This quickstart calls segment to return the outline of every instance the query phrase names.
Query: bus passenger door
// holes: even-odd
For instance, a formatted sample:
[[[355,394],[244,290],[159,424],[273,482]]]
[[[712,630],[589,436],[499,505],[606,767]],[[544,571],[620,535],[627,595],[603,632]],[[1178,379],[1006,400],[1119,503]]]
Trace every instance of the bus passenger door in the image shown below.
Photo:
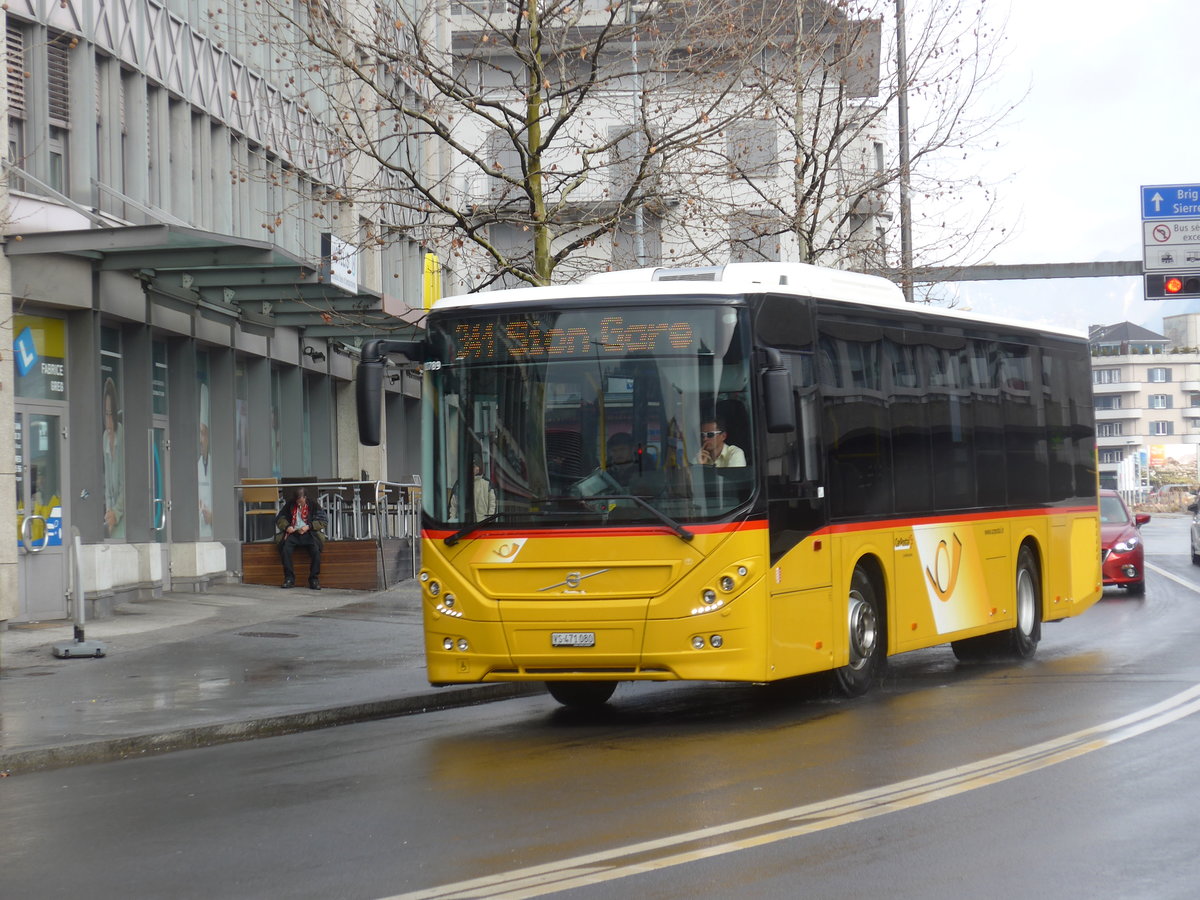
[[[771,567],[767,578],[771,639],[769,664],[771,677],[785,677],[826,669],[831,665],[836,620],[832,583],[833,540],[823,529],[827,521],[825,491],[820,479],[820,457],[816,391],[803,387],[795,391],[797,407],[796,432],[767,435],[764,469],[768,501]]]

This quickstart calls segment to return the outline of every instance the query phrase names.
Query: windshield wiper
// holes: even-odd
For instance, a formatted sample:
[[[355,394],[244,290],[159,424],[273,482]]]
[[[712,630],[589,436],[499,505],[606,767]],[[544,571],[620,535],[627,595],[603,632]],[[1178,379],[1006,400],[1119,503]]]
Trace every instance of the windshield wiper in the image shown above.
[[[687,541],[693,540],[695,535],[675,520],[637,495],[603,494],[588,496],[584,495],[576,496],[552,496],[537,498],[534,502],[567,501],[573,503],[590,502],[620,499],[630,499],[648,511],[680,537]],[[581,510],[570,512],[577,515],[588,515],[588,511]]]
[[[578,498],[585,501],[632,500],[641,507],[649,512],[662,523],[684,540],[691,542],[696,535],[687,529],[678,522],[639,496],[628,494],[605,494]]]
[[[565,496],[537,498],[537,502],[554,501],[569,501],[574,502],[604,500],[631,500],[649,512],[663,524],[685,541],[693,541],[695,534],[642,498],[635,495],[608,495],[572,497]],[[446,546],[454,546],[463,538],[475,531],[483,528],[497,520],[502,514],[496,513],[469,524],[443,539]],[[579,515],[587,515],[586,511],[580,510]]]
[[[690,542],[694,539],[695,534],[687,529],[674,519],[640,497],[633,495],[623,495],[632,499],[642,507],[650,512],[680,537],[686,541]]]
[[[470,523],[452,534],[444,538],[444,544],[447,546],[453,546],[459,542],[462,538],[477,530],[481,529],[495,521],[500,517],[501,513],[495,513],[475,522]]]

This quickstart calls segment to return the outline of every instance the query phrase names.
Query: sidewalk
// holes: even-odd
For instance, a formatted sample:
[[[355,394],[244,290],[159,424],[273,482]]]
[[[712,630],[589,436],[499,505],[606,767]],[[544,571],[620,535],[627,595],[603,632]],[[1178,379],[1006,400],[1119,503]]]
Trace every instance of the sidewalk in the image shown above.
[[[123,758],[478,703],[541,692],[539,684],[488,684],[432,688],[425,677],[418,585],[408,580],[388,590],[376,592],[294,589],[239,584],[219,586],[205,593],[170,593],[162,599],[119,605],[114,616],[85,624],[86,639],[105,644],[104,658],[56,658],[52,645],[74,641],[71,622],[13,626],[0,634],[0,775]]]

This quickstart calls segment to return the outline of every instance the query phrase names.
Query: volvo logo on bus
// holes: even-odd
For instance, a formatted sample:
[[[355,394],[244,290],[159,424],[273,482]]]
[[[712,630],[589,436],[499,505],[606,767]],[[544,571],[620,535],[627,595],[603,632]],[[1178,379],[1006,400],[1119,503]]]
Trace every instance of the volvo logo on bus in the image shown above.
[[[578,571],[572,571],[567,573],[564,580],[539,589],[539,593],[561,587],[565,587],[571,590],[577,589],[583,580],[610,571],[606,568],[597,570],[584,574]]]

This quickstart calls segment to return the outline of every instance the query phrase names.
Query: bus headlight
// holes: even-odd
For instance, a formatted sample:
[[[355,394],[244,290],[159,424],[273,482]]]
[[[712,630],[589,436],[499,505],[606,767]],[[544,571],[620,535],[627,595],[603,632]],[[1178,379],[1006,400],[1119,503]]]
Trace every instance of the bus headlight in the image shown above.
[[[457,642],[457,647],[458,651],[463,652],[467,652],[469,649],[469,644],[466,638],[459,638]]]
[[[726,600],[719,598],[714,590],[710,588],[703,591],[701,597],[703,605],[692,609],[690,615],[700,615],[717,611],[725,606]]]
[[[710,637],[709,641],[712,647],[718,649],[723,646],[723,636],[719,634],[715,634]]]
[[[732,576],[727,575],[720,577],[719,586],[722,591],[727,593],[733,591],[735,584],[735,582]]]
[[[691,643],[694,649],[701,650],[705,648],[705,640],[703,636],[697,635],[691,639]]]
[[[452,651],[454,648],[454,643],[452,638],[446,637],[443,641],[443,646],[444,650],[448,651]]]
[[[435,581],[432,581],[426,586],[431,596],[437,597],[441,592],[441,587],[439,582]]]

